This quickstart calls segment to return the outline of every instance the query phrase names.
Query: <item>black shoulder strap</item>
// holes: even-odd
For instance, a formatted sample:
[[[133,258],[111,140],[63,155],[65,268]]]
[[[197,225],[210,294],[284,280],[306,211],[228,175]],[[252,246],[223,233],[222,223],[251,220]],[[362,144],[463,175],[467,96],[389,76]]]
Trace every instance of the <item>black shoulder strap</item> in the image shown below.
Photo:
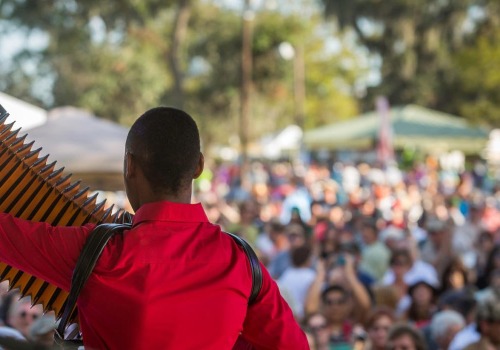
[[[128,229],[132,226],[128,224],[111,224],[107,223],[96,226],[87,239],[78,259],[76,263],[72,278],[70,292],[64,310],[63,315],[56,331],[56,335],[61,339],[64,339],[64,335],[65,329],[76,304],[77,299],[87,280],[92,272],[97,261],[109,239],[117,232],[121,232],[125,229]]]
[[[262,287],[262,280],[263,282],[262,272],[258,257],[249,244],[245,240],[238,236],[234,234],[227,232],[222,231],[231,237],[232,237],[235,242],[242,247],[248,258],[250,263],[252,274],[252,287],[251,294],[249,300],[249,305],[253,303],[257,297]]]
[[[56,331],[56,336],[63,340],[65,329],[76,304],[77,299],[87,280],[92,272],[99,257],[110,238],[116,233],[130,228],[131,224],[109,224],[107,223],[96,226],[89,236],[78,259],[73,273],[70,292],[64,308],[63,315]],[[241,238],[228,232],[223,232],[232,237],[236,243],[242,247],[249,260],[252,272],[252,288],[249,300],[249,304],[253,303],[257,297],[262,287],[262,270],[257,256],[249,244]]]

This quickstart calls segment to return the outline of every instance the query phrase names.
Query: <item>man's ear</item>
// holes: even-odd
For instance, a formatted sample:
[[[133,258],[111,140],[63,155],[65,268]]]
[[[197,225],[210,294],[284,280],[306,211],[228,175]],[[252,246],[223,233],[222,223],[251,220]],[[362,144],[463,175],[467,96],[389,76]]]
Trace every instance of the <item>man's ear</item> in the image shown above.
[[[193,179],[195,179],[199,177],[203,171],[204,167],[204,156],[200,151],[200,156],[196,170],[193,176]]]
[[[124,177],[128,179],[134,176],[135,176],[135,169],[136,163],[135,165],[135,160],[132,154],[128,152],[125,153],[124,166]]]

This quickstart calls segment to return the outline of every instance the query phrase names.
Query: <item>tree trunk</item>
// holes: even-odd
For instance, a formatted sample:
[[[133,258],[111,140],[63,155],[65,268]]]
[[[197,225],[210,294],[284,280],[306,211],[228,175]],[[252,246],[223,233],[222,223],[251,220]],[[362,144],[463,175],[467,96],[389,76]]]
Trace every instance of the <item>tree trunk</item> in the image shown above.
[[[183,70],[181,66],[182,55],[181,54],[181,46],[184,42],[187,34],[188,23],[191,12],[191,0],[179,0],[179,6],[174,24],[171,41],[171,47],[167,54],[169,63],[174,80],[173,93],[173,100],[168,103],[180,109],[184,109],[184,102],[183,81],[184,77]]]

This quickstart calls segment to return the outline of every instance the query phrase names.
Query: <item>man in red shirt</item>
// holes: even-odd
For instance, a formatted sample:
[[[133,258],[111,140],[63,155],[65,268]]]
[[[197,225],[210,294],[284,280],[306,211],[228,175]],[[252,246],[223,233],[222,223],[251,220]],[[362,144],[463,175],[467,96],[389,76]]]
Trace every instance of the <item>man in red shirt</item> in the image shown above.
[[[124,164],[124,177],[127,194],[135,213],[132,228],[121,235],[115,235],[106,246],[78,299],[80,324],[86,349],[232,349],[236,342],[250,344],[256,349],[309,349],[306,337],[295,321],[290,309],[279,293],[277,286],[262,265],[263,279],[262,288],[255,302],[248,306],[252,282],[249,260],[242,249],[216,225],[209,222],[201,204],[191,204],[192,181],[202,173],[204,163],[197,126],[193,119],[185,112],[172,108],[160,107],[148,111],[135,122],[127,137]],[[43,279],[69,292],[72,273],[81,250],[94,225],[90,224],[80,227],[54,227],[44,223],[35,223],[17,219],[7,214],[0,214],[0,261]]]

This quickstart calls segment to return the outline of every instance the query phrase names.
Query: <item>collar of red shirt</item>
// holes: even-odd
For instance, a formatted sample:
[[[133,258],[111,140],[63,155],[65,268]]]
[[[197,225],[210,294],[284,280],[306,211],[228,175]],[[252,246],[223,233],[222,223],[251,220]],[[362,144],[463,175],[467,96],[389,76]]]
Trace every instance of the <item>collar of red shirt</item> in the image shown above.
[[[187,222],[208,222],[208,219],[204,210],[200,203],[194,204],[176,203],[174,202],[163,201],[159,202],[155,202],[143,204],[138,210],[134,216],[133,221],[133,227],[144,221],[164,221]]]

